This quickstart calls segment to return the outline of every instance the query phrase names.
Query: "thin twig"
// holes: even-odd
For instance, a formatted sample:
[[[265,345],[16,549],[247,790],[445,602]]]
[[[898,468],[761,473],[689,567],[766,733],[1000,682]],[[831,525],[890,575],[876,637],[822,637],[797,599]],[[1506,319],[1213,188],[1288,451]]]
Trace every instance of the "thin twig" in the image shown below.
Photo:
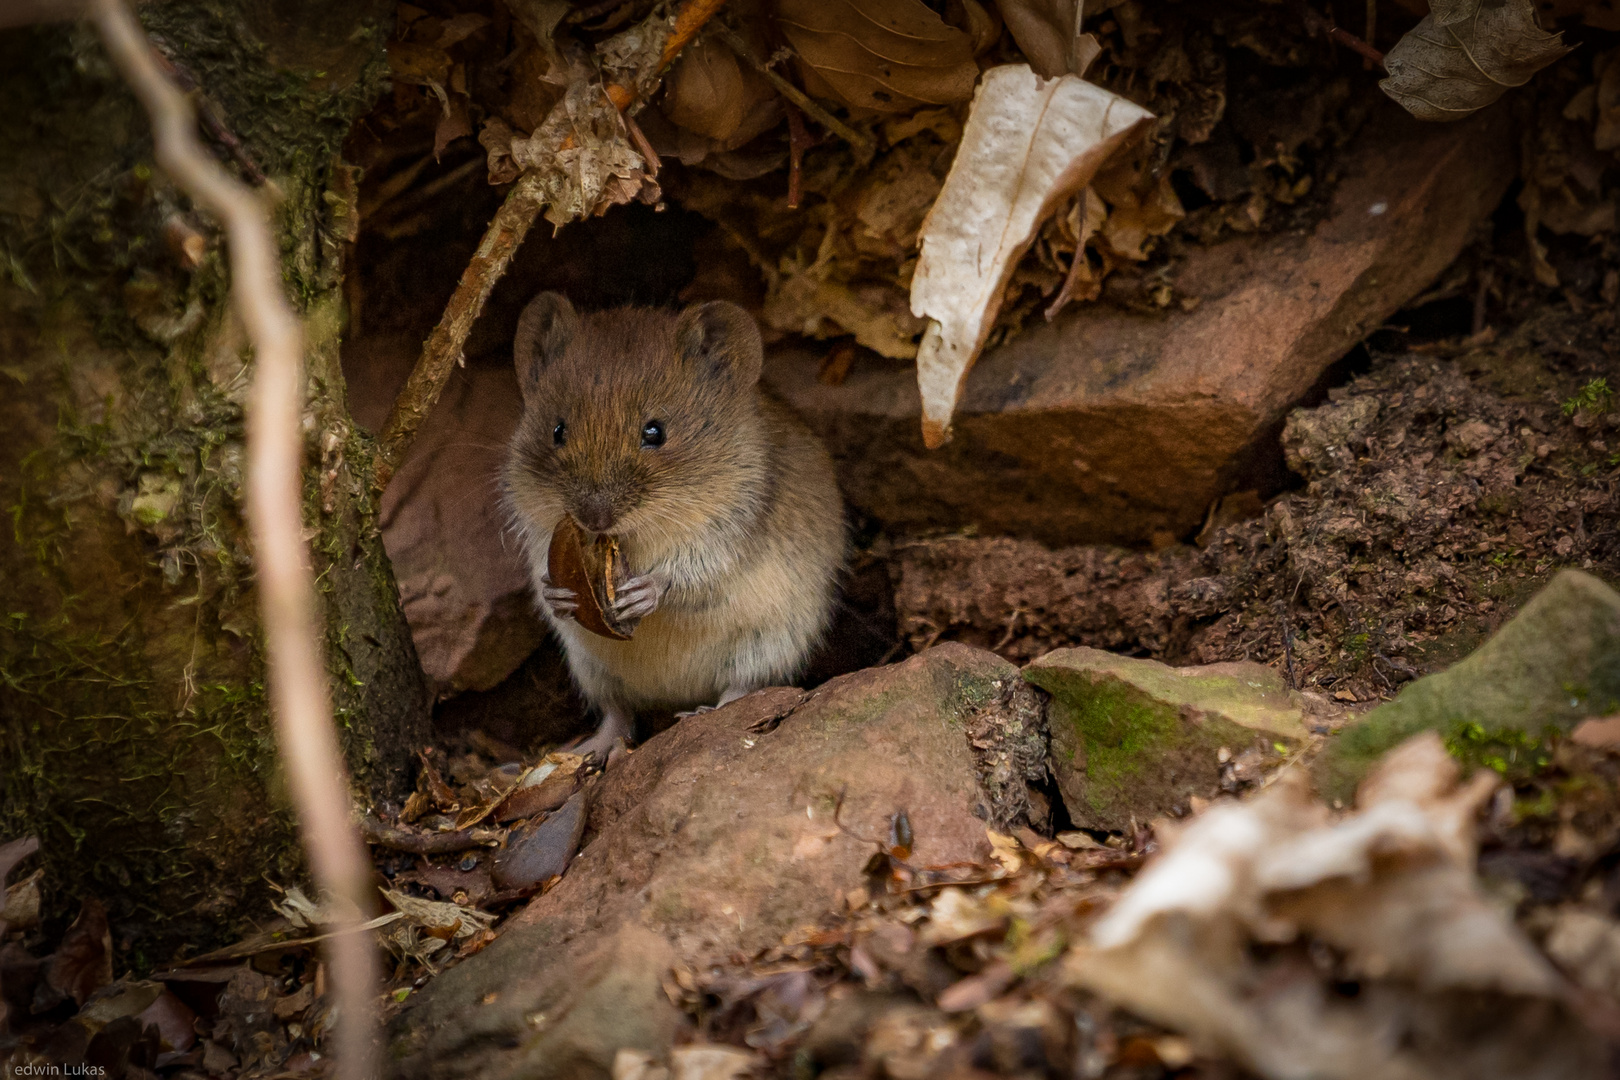
[[[1380,67],[1384,67],[1384,54],[1360,38],[1336,25],[1302,0],[1297,6],[1308,34],[1313,35],[1324,34],[1330,39],[1344,45]]]
[[[1061,287],[1057,295],[1044,312],[1045,322],[1051,322],[1071,300],[1078,285],[1081,272],[1090,268],[1086,252],[1089,235],[1086,230],[1091,190],[1089,186],[1080,193],[1078,209],[1078,242]]]
[[[255,350],[256,372],[247,412],[247,511],[256,556],[257,582],[265,634],[271,710],[305,846],[317,884],[340,903],[339,923],[328,948],[340,1019],[335,1034],[339,1074],[344,1080],[373,1080],[377,960],[370,935],[358,929],[369,900],[370,865],[351,820],[346,771],[334,732],[316,614],[316,595],[302,535],[302,328],[284,297],[278,252],[265,203],[221,168],[198,140],[192,101],[164,77],[151,43],[124,0],[95,0],[90,11],[111,57],[153,119],[155,160],[182,189],[223,223],[228,236],[233,300]]]
[[[787,203],[788,209],[797,209],[802,201],[802,160],[804,151],[816,144],[817,140],[811,136],[804,123],[802,113],[790,103],[785,108],[789,131],[789,159],[790,165]]]
[[[655,179],[663,164],[661,158],[633,117],[627,113],[623,117],[628,132],[639,153],[641,153],[648,166],[648,175]]]
[[[1377,13],[1378,0],[1365,0],[1365,26],[1364,41],[1376,51]],[[1364,57],[1364,66],[1365,70],[1371,70],[1373,66],[1372,57]]]
[[[504,833],[500,830],[471,827],[449,832],[427,832],[388,825],[369,815],[361,823],[366,842],[391,849],[419,855],[437,855],[455,853],[481,846],[490,846],[499,843]]]
[[[435,329],[424,344],[423,351],[376,439],[375,484],[380,489],[386,487],[403,459],[418,428],[434,406],[461,356],[465,341],[493,289],[537,217],[542,206],[540,178],[532,172],[520,178],[494,216]]]
[[[723,23],[716,23],[712,30],[738,57],[761,73],[785,97],[824,128],[836,134],[851,144],[864,149],[872,149],[871,140],[838,119],[773,69],[756,55],[741,36]]]
[[[1278,609],[1283,638],[1284,650],[1285,672],[1288,686],[1290,690],[1298,690],[1299,686],[1294,663],[1293,648],[1294,638],[1288,614],[1287,602],[1279,602]]]
[[[403,460],[421,424],[437,402],[455,367],[461,362],[465,342],[492,291],[542,209],[540,176],[530,171],[521,176],[493,218],[419,358],[377,438],[374,483],[379,490],[385,488]],[[726,0],[688,0],[677,13],[660,58],[659,72],[666,69],[722,6]],[[622,113],[637,101],[637,89],[613,83],[603,90]]]

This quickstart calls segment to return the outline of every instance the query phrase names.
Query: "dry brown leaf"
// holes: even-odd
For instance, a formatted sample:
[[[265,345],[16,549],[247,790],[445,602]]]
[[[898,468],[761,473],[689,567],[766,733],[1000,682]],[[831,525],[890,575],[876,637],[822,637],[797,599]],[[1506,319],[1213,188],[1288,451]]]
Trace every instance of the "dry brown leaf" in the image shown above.
[[[853,334],[857,343],[891,359],[913,359],[917,351],[916,338],[925,324],[908,310],[904,290],[877,282],[850,285],[825,278],[815,266],[785,273],[767,298],[761,317],[773,329],[819,339]]]
[[[568,0],[507,0],[507,6],[513,15],[534,37],[541,52],[553,67],[563,67],[555,40],[556,28],[572,8]]]
[[[513,182],[522,172],[512,157],[512,143],[517,134],[507,122],[498,117],[492,117],[485,122],[478,136],[478,141],[486,150],[489,183],[498,185]]]
[[[976,0],[948,0],[945,13],[946,21],[951,25],[963,29],[971,38],[973,55],[978,56],[982,55],[999,43],[1003,22],[994,8],[988,8]]]
[[[701,40],[685,50],[666,78],[667,88],[660,111],[674,124],[715,141],[723,149],[731,149],[744,144],[776,124],[781,115],[774,87],[750,67],[745,67],[723,43],[713,38]]]
[[[1620,49],[1610,53],[1596,86],[1595,99],[1596,123],[1594,131],[1594,148],[1599,151],[1609,151],[1620,148]]]
[[[1254,800],[1211,807],[1186,826],[1092,929],[1091,945],[1076,947],[1065,964],[1069,980],[1220,1051],[1264,1077],[1364,1078],[1575,1076],[1594,1050],[1572,1015],[1558,1011],[1564,984],[1527,938],[1487,899],[1474,878],[1476,815],[1500,783],[1487,769],[1465,784],[1438,736],[1427,732],[1388,753],[1358,790],[1356,814],[1337,820],[1311,796],[1304,778],[1287,773]],[[1303,939],[1329,947],[1344,966],[1336,973],[1278,951]],[[1360,992],[1352,999],[1334,992],[1333,979],[1358,979]],[[1524,1018],[1524,1025],[1494,1023],[1492,1016]]]
[[[448,49],[490,24],[490,19],[485,15],[469,12],[464,12],[445,20],[442,24],[439,36],[434,44],[440,49]]]
[[[1052,321],[1071,300],[1093,301],[1100,294],[1103,280],[1110,265],[1106,260],[1102,268],[1093,267],[1087,254],[1087,246],[1108,221],[1108,213],[1102,199],[1088,189],[1076,199],[1062,223],[1063,231],[1074,241],[1074,253],[1061,289],[1044,313],[1045,320]]]
[[[510,97],[501,115],[519,132],[530,132],[543,123],[566,89],[566,80],[552,64],[545,52],[539,49],[527,49],[521,52],[510,68]]]
[[[105,909],[98,900],[87,899],[82,902],[80,914],[66,932],[51,961],[47,979],[48,985],[82,1005],[96,990],[112,982],[112,943]]]
[[[34,836],[27,836],[0,844],[0,888],[4,888],[14,867],[39,850],[39,839]]]
[[[1142,154],[1135,160],[1117,161],[1099,173],[1091,187],[1108,204],[1109,213],[1101,234],[1114,256],[1133,261],[1142,261],[1148,256],[1144,246],[1151,238],[1166,235],[1186,214],[1171,182],[1169,170],[1163,170],[1156,178],[1152,175],[1148,158]]]
[[[925,135],[902,142],[859,174],[838,180],[836,190],[825,192],[827,199],[798,212],[807,244],[816,244],[813,260],[796,250],[776,263],[761,317],[770,329],[820,338],[853,335],[859,344],[891,359],[914,359],[918,338],[926,323],[910,311],[908,265],[913,257],[917,234],[941,187],[942,149],[935,139]],[[929,110],[930,116],[918,126],[894,125],[909,138],[925,132],[956,134],[960,127],[941,110]]]
[[[468,906],[446,901],[434,901],[410,896],[400,891],[384,888],[381,892],[398,913],[385,924],[388,929],[380,936],[389,949],[405,959],[416,961],[433,970],[430,958],[455,941],[468,939],[490,929],[497,916]]]
[[[531,888],[565,872],[578,848],[585,824],[585,791],[574,793],[562,807],[541,820],[533,820],[511,833],[505,848],[496,853],[493,863],[492,876],[494,883],[503,890]]]
[[[660,80],[662,55],[673,25],[673,15],[648,17],[596,45],[601,75],[607,81],[634,90],[638,99],[647,100],[655,90]]]
[[[921,230],[921,253],[911,285],[911,311],[930,320],[918,353],[918,378],[922,398],[924,441],[932,448],[944,444],[965,377],[990,332],[1014,269],[1046,216],[1089,184],[1103,163],[1152,115],[1127,100],[1071,75],[1047,81],[1022,64],[998,67],[986,72],[945,185]]]
[[[1008,29],[1036,73],[1049,78],[1067,74],[1082,75],[1101,50],[1093,35],[1081,33],[1082,0],[998,0],[998,6]]]
[[[1508,89],[1525,84],[1535,73],[1569,52],[1558,33],[1547,33],[1538,26],[1533,0],[1432,0],[1430,14],[1400,39],[1384,58],[1389,77],[1379,82],[1382,90],[1420,120],[1458,120],[1492,103]]]
[[[623,116],[608,98],[601,84],[589,76],[576,76],[547,119],[529,138],[510,140],[511,161],[521,172],[533,171],[539,182],[539,193],[546,206],[545,218],[557,226],[585,217],[599,215],[612,206],[636,200],[654,204],[661,195],[660,189],[648,174],[645,160],[629,145]]]
[[[473,131],[467,96],[459,93],[452,93],[449,97],[449,105],[442,114],[436,127],[434,141],[434,156],[437,161],[450,143],[457,139],[472,135]]]
[[[806,79],[812,93],[822,88],[849,106],[885,112],[905,112],[921,106],[947,104],[971,98],[979,67],[973,61],[975,41],[971,33],[951,26],[919,0],[777,0],[776,23],[814,80]]]
[[[5,888],[0,898],[0,927],[7,928],[4,932],[31,929],[38,925],[41,906],[41,895],[40,882],[44,874],[44,870],[37,870],[29,876]],[[4,876],[0,875],[0,884]]]
[[[722,43],[713,39],[705,39],[686,49],[668,77],[663,112],[675,124],[717,141],[727,140],[741,124],[745,111],[743,73],[735,55]]]

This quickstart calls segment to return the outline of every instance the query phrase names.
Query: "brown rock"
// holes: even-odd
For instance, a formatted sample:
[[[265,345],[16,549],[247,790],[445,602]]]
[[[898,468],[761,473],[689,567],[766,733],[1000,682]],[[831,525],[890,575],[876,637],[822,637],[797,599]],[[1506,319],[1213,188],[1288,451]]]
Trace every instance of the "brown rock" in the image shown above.
[[[516,546],[507,539],[499,498],[499,475],[507,441],[521,414],[521,401],[511,365],[474,363],[455,371],[382,498],[381,519],[385,546],[393,565],[419,659],[437,694],[492,688],[515,670],[545,638],[545,628],[533,606],[527,574]],[[418,346],[413,339],[380,336],[356,343],[371,352],[407,351],[413,359]],[[383,408],[366,410],[356,401],[357,420],[379,427],[391,396],[378,392]],[[350,367],[390,370],[398,365],[392,356],[350,358]]]
[[[396,1021],[394,1050],[407,1078],[607,1077],[615,1051],[625,1047],[660,1056],[684,1019],[660,988],[671,967],[756,951],[835,907],[838,892],[858,887],[875,846],[856,837],[887,837],[892,815],[904,809],[913,829],[915,866],[986,856],[985,819],[995,813],[976,778],[980,768],[965,734],[973,717],[1020,679],[1016,668],[987,652],[946,644],[891,667],[866,670],[828,682],[812,694],[786,689],[763,691],[715,712],[684,719],[609,771],[594,791],[586,844],[561,882],[514,918],[491,947],[436,979]],[[832,821],[842,797],[841,830]]]
[[[971,374],[956,418],[954,443],[932,454],[922,448],[915,372],[909,365],[859,364],[838,387],[818,382],[816,360],[801,349],[776,350],[767,362],[765,382],[800,411],[830,444],[847,498],[886,523],[920,526],[977,524],[983,531],[1028,535],[1050,543],[1142,541],[1157,532],[1187,537],[1256,456],[1258,446],[1335,360],[1430,283],[1460,252],[1476,224],[1493,210],[1516,172],[1515,142],[1508,116],[1494,109],[1454,126],[1422,125],[1392,107],[1383,109],[1345,153],[1346,172],[1333,194],[1329,215],[1311,232],[1235,238],[1208,248],[1191,248],[1179,264],[1176,292],[1201,301],[1193,308],[1151,317],[1101,305],[1083,305],[983,356]]]

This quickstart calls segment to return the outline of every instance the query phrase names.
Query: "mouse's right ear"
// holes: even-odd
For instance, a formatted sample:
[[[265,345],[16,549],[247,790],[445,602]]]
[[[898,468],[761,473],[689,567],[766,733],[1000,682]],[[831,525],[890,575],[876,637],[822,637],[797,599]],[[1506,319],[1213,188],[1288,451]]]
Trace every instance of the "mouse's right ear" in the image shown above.
[[[544,368],[560,356],[574,335],[578,324],[578,315],[569,301],[558,292],[544,292],[535,297],[524,309],[518,321],[514,344],[514,359],[521,391],[526,401],[530,397]]]

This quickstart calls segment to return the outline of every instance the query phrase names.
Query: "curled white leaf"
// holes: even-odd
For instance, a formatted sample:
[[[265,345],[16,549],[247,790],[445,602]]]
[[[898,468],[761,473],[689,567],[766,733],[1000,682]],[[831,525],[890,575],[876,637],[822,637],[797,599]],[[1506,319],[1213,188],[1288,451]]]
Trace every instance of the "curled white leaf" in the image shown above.
[[[1151,113],[1117,95],[1071,75],[1047,81],[1021,63],[986,71],[974,100],[961,145],[944,186],[921,230],[921,252],[911,287],[912,313],[929,320],[917,357],[925,442],[932,448],[944,444],[964,379],[991,330],[1010,276],[1043,220],[1064,200],[1084,188],[1112,153],[1153,117]]]

